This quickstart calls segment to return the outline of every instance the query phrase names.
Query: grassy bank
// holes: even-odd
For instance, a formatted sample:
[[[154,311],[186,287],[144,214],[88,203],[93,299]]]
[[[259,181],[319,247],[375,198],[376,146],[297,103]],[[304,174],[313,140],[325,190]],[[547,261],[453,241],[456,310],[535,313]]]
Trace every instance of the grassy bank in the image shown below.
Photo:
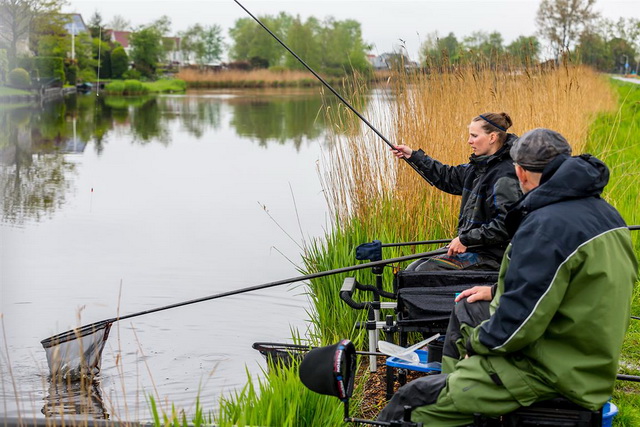
[[[187,86],[184,81],[177,79],[164,79],[152,82],[143,82],[136,80],[114,80],[106,85],[103,92],[108,95],[142,95],[162,93],[181,93],[186,91]]]
[[[612,84],[619,100],[619,107],[617,111],[599,116],[592,125],[585,151],[594,154],[605,162],[611,170],[611,178],[603,196],[620,211],[628,224],[636,225],[640,223],[640,144],[637,137],[640,133],[640,84],[622,83],[612,79]],[[617,381],[613,399],[621,410],[613,425],[629,427],[640,425],[640,385],[636,383]],[[620,373],[640,375],[640,321],[632,320],[623,349]],[[636,286],[631,315],[640,316],[640,292]],[[633,232],[636,253],[640,258],[640,232]]]
[[[0,99],[4,97],[15,96],[26,96],[31,95],[31,92],[24,90],[17,89],[5,86],[0,86]]]

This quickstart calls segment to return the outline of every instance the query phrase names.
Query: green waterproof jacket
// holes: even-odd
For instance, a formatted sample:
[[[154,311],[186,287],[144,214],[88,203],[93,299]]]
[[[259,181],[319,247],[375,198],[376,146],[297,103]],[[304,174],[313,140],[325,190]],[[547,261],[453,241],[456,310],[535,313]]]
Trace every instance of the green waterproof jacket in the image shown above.
[[[616,377],[621,349],[629,319],[632,290],[637,278],[638,268],[628,228],[618,212],[599,196],[608,181],[609,173],[604,163],[588,155],[575,157],[558,157],[544,169],[540,186],[525,195],[507,215],[506,224],[513,236],[502,263],[496,294],[491,304],[491,317],[470,332],[466,346],[469,354],[503,356],[510,364],[514,378],[504,378],[505,386],[517,387],[518,370],[525,370],[577,404],[596,411],[610,398]]]

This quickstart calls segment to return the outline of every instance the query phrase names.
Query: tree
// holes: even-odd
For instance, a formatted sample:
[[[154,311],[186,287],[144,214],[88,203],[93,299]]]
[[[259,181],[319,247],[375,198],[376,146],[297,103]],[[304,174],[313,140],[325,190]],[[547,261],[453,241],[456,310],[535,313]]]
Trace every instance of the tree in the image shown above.
[[[220,60],[222,55],[223,45],[222,28],[216,24],[206,27],[197,24],[190,27],[185,31],[179,34],[181,38],[181,50],[185,59],[189,61],[192,56],[197,64],[201,65],[207,63],[214,63]]]
[[[299,16],[294,19],[288,32],[286,42],[289,47],[295,52],[313,69],[319,69],[321,65],[321,55],[322,47],[320,44],[320,38],[321,26],[317,19],[313,17],[308,18],[306,22],[302,23]],[[285,68],[303,70],[305,68],[296,58],[289,54],[285,56]]]
[[[506,47],[507,52],[516,60],[521,64],[526,65],[531,65],[537,62],[540,51],[540,44],[538,40],[535,36],[520,36]]]
[[[129,60],[128,56],[126,52],[122,46],[118,46],[112,51],[111,58],[111,72],[112,78],[118,79],[122,77],[125,72],[129,69]]]
[[[561,54],[569,51],[572,46],[577,42],[582,31],[590,26],[594,20],[598,17],[598,13],[592,10],[596,0],[542,0],[538,9],[536,19],[539,34],[550,42],[553,49],[557,60]]]
[[[103,41],[108,42],[109,40],[109,34],[105,30],[105,25],[102,21],[102,15],[97,11],[95,11],[90,20],[88,26],[91,35],[94,39],[99,38]]]
[[[614,68],[614,62],[606,40],[601,35],[594,32],[584,32],[580,37],[579,42],[575,50],[576,56],[579,62],[593,67],[599,70],[609,70]]]
[[[370,50],[371,46],[365,43],[362,38],[361,28],[360,23],[354,20],[335,21],[330,17],[326,22],[321,38],[322,48],[322,62],[324,71],[328,73],[340,75],[355,70],[362,72],[366,72],[370,70],[370,65],[366,57],[366,51]]]
[[[251,61],[255,63],[262,63],[268,66],[280,65],[285,51],[279,43],[274,39],[266,34],[252,18],[241,18],[236,21],[234,26],[228,31],[233,41],[229,54],[231,58],[240,61]],[[280,13],[277,17],[267,16],[260,17],[260,20],[275,34],[284,41],[287,37],[287,32],[293,20],[290,16],[284,13]]]
[[[439,38],[437,32],[428,35],[426,40],[422,45],[420,55],[422,61],[434,66],[443,65],[454,64],[458,62],[460,57],[460,51],[461,45],[452,31],[445,38]]]
[[[219,25],[215,24],[204,28],[203,35],[204,52],[203,58],[206,63],[214,63],[221,60],[223,48],[223,42],[222,29]]]
[[[0,32],[0,42],[6,43],[9,62],[15,63],[20,43],[26,44],[30,32],[36,19],[41,16],[57,14],[66,0],[0,0],[0,27],[4,27],[5,31]]]
[[[131,58],[134,63],[134,67],[143,75],[150,78],[154,76],[158,65],[164,56],[165,52],[162,43],[162,34],[155,26],[148,26],[130,34],[129,40],[131,47]]]
[[[130,21],[126,20],[123,16],[119,15],[115,15],[112,19],[108,24],[109,28],[115,31],[128,31],[131,29],[131,25]]]

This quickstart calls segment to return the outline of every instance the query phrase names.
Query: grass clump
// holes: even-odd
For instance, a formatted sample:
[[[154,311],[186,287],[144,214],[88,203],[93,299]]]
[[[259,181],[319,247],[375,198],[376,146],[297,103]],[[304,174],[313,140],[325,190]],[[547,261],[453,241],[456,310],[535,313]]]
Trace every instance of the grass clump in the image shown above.
[[[142,82],[138,80],[131,80],[113,80],[105,86],[104,92],[109,95],[115,95],[140,96],[155,93],[180,93],[186,91],[186,83],[181,80],[173,79],[169,80],[165,79],[152,82]]]
[[[222,427],[231,426],[280,426],[284,427],[305,426],[337,426],[342,424],[343,416],[342,404],[334,397],[317,394],[307,389],[299,380],[297,363],[289,367],[271,365],[270,370],[265,379],[257,379],[257,388],[247,372],[248,382],[244,388],[229,398],[222,398],[216,424]]]

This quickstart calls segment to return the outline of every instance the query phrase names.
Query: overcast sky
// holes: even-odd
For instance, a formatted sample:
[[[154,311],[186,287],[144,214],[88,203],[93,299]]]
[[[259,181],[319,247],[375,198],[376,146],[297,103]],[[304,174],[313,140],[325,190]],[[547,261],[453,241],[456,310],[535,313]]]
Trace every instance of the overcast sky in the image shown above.
[[[507,45],[520,35],[535,35],[535,18],[539,0],[466,1],[452,0],[377,1],[359,0],[300,0],[294,1],[238,0],[255,15],[274,15],[282,11],[294,16],[299,14],[303,20],[310,16],[321,19],[331,16],[338,20],[355,19],[361,23],[364,40],[373,45],[373,53],[378,54],[393,50],[402,38],[412,59],[417,59],[418,48],[427,35],[436,31],[442,37],[453,31],[459,40],[475,31],[500,31]],[[104,23],[108,23],[116,15],[121,15],[135,26],[147,24],[164,15],[170,16],[172,24],[172,32],[177,33],[196,23],[207,25],[218,24],[223,28],[226,41],[229,41],[228,32],[236,20],[248,16],[233,0],[69,0],[69,4],[64,11],[81,13],[87,24],[96,10],[100,13]],[[640,18],[640,0],[597,0],[595,9],[607,18],[631,17]]]

